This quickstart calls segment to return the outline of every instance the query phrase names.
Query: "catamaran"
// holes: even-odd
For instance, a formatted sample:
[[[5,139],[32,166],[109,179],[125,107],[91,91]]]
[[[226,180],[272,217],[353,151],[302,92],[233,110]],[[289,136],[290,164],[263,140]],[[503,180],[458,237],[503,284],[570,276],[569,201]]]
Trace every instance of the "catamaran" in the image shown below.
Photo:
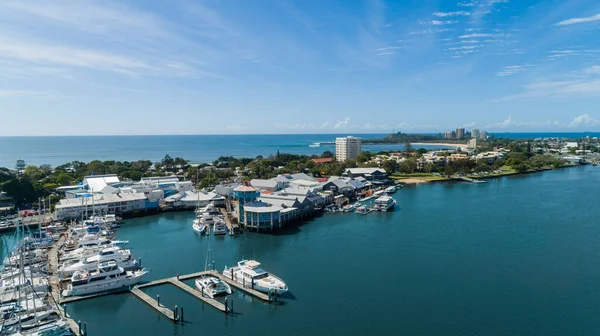
[[[284,281],[272,274],[268,273],[261,268],[260,263],[254,260],[243,260],[238,262],[238,266],[230,268],[225,267],[223,274],[226,277],[232,279],[236,282],[251,286],[256,290],[267,293],[272,292],[279,294],[287,292],[288,288]]]

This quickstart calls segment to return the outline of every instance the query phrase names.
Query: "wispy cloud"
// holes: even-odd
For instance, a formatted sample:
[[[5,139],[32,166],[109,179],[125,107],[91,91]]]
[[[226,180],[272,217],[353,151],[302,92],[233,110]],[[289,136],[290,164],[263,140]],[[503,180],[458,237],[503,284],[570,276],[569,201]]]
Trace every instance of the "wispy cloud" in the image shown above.
[[[600,13],[589,17],[573,18],[558,22],[558,23],[554,24],[558,26],[563,26],[575,24],[591,22],[600,20]]]
[[[569,127],[590,126],[596,126],[600,125],[600,121],[597,119],[592,117],[588,114],[584,114],[577,117],[573,119],[573,121],[568,125]]]
[[[441,17],[445,17],[464,16],[469,16],[470,14],[469,12],[465,11],[453,11],[451,12],[437,12],[433,13],[433,16]]]
[[[474,33],[472,34],[468,34],[459,36],[458,38],[463,39],[467,39],[483,37],[494,37],[492,38],[499,37],[505,37],[509,35],[505,34],[500,34],[480,33]]]
[[[455,24],[459,22],[456,20],[447,20],[443,21],[437,20],[434,20],[430,21],[430,24],[435,25],[444,25]]]
[[[526,70],[527,66],[521,65],[512,65],[510,66],[506,66],[496,73],[496,76],[500,76],[500,77],[513,75],[522,72]]]
[[[460,3],[457,3],[457,6],[462,7],[473,7],[477,5],[477,3],[475,2],[464,2]]]
[[[340,121],[337,122],[334,126],[335,129],[344,128],[348,127],[349,126],[349,122],[350,118],[348,117],[347,116],[344,120]]]
[[[25,90],[0,90],[0,98],[7,98],[28,97],[36,97],[45,96],[49,94],[46,92],[41,91]]]

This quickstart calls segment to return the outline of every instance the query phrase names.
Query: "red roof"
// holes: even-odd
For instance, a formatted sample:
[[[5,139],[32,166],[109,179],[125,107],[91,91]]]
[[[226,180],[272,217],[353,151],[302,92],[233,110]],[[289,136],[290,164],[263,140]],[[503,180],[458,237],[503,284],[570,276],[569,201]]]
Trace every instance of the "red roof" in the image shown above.
[[[314,179],[318,182],[326,182],[328,179],[328,177],[321,177],[320,178],[316,178]]]
[[[313,159],[311,160],[315,163],[328,163],[333,161],[333,158],[318,158],[317,159]]]

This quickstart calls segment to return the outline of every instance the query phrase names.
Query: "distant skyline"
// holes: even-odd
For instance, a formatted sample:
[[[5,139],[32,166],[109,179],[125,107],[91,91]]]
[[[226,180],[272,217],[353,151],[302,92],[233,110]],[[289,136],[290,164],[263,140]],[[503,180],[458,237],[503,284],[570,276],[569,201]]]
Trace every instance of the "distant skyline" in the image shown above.
[[[462,127],[499,132],[563,132],[600,131],[600,2],[596,0],[493,0],[429,1],[339,0],[241,1],[191,0],[69,1],[5,0],[0,5],[0,136],[31,135],[252,134],[319,133],[354,134],[402,132],[411,133],[437,133]]]

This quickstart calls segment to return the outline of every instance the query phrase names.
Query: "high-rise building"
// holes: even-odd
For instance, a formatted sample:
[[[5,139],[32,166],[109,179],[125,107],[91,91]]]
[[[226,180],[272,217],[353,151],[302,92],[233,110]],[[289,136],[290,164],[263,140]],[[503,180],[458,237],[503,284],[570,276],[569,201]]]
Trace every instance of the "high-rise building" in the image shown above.
[[[449,131],[445,132],[444,138],[447,139],[453,139],[454,137],[454,135],[452,131]]]
[[[344,137],[336,138],[336,160],[340,161],[344,161],[349,159],[354,161],[361,152],[361,139],[353,136]]]
[[[456,131],[456,138],[459,139],[463,139],[465,135],[465,129],[463,128],[457,128]]]
[[[480,130],[478,129],[472,129],[471,132],[471,138],[476,139],[478,139],[480,135]]]
[[[486,140],[488,136],[488,135],[487,131],[481,131],[479,135],[479,139],[484,140]]]

